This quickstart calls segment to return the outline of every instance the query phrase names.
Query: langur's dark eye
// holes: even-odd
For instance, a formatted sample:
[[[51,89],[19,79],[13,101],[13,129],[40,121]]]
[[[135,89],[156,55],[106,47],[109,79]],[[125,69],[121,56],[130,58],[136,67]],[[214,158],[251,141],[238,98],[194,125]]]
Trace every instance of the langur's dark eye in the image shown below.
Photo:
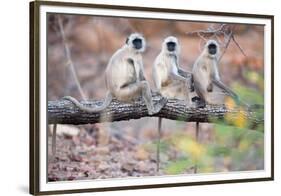
[[[167,50],[171,52],[174,51],[175,51],[176,43],[174,42],[167,42],[166,46],[167,44]]]
[[[138,38],[137,38],[132,41],[132,42],[135,49],[141,49],[142,47],[142,40]]]
[[[212,43],[208,45],[208,50],[209,54],[213,55],[217,53],[217,45]]]

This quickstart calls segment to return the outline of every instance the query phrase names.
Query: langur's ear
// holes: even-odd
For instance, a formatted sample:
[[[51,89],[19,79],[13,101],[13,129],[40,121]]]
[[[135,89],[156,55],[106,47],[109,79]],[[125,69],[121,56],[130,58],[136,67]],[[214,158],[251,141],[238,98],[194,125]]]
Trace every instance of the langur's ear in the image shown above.
[[[129,41],[129,37],[127,37],[126,39],[126,43],[127,45]]]

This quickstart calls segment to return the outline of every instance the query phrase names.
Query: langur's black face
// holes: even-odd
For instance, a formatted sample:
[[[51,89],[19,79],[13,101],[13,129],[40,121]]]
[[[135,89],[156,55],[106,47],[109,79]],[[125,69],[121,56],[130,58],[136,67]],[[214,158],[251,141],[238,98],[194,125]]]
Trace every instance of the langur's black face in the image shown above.
[[[137,49],[137,50],[142,48],[143,46],[142,39],[138,38],[135,38],[132,42],[135,49]]]
[[[208,50],[209,54],[214,55],[217,53],[217,45],[213,43],[212,43],[208,45]]]
[[[174,42],[167,42],[166,46],[167,44],[167,49],[170,53],[171,52],[175,51],[176,47],[176,43]]]

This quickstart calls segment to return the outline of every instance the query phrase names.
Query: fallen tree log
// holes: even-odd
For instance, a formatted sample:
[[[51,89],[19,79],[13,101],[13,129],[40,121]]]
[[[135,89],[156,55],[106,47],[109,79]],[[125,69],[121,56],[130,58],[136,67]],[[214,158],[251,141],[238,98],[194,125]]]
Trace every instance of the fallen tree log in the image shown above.
[[[177,120],[189,122],[214,122],[218,120],[224,119],[225,115],[232,115],[235,119],[235,116],[242,114],[244,118],[248,121],[254,122],[256,124],[263,123],[264,119],[259,116],[256,111],[247,111],[240,108],[234,108],[230,109],[225,107],[225,105],[207,105],[203,108],[193,108],[187,107],[183,101],[175,99],[169,99],[167,103],[160,112],[154,115],[150,116],[147,111],[145,104],[142,100],[138,99],[132,103],[125,103],[114,100],[112,102],[106,110],[101,113],[90,113],[81,111],[70,102],[66,100],[48,101],[48,124],[71,124],[75,125],[84,124],[91,124],[103,122],[120,121],[128,120],[133,119],[139,119],[145,117],[160,117],[173,120]],[[89,107],[95,107],[102,104],[102,101],[81,101],[81,103]],[[161,97],[153,94],[153,101],[158,101]]]

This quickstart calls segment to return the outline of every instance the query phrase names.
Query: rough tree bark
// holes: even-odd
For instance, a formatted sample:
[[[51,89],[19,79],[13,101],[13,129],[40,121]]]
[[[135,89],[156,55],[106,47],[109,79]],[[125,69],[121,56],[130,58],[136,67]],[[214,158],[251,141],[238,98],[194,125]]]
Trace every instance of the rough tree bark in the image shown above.
[[[66,100],[50,101],[48,103],[48,124],[71,124],[75,125],[84,124],[90,124],[104,122],[117,121],[121,121],[133,119],[139,119],[143,117],[149,117],[145,104],[142,100],[138,99],[132,103],[123,103],[116,100],[113,100],[109,107],[101,113],[89,113],[81,111],[77,108],[70,102]],[[174,99],[169,99],[167,103],[159,113],[152,116],[155,117],[160,117],[173,120],[177,120],[189,122],[214,122],[217,120],[223,119],[226,114],[230,114],[234,116],[243,114],[244,118],[255,123],[256,124],[263,123],[263,118],[259,118],[255,111],[248,111],[242,110],[238,108],[231,109],[227,109],[224,105],[207,105],[206,107],[194,109],[195,108],[186,107],[185,102],[180,100]],[[95,107],[98,105],[102,104],[102,101],[80,101],[89,107]],[[153,96],[153,101],[157,101],[161,98],[156,95]]]

